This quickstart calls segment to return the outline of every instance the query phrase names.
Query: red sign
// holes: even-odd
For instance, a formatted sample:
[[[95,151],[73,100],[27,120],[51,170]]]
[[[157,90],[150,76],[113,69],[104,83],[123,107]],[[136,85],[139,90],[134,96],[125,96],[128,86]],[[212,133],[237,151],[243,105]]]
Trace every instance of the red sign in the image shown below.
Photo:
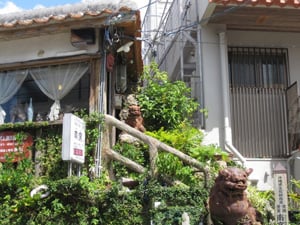
[[[74,153],[72,154],[79,156],[83,156],[83,150],[74,148]]]
[[[31,154],[29,147],[33,146],[33,141],[32,136],[27,133],[24,135],[24,139],[21,141],[16,138],[17,133],[12,131],[7,131],[3,132],[0,132],[0,162],[8,162],[6,161],[12,162],[16,162],[21,160],[25,158],[29,158]]]

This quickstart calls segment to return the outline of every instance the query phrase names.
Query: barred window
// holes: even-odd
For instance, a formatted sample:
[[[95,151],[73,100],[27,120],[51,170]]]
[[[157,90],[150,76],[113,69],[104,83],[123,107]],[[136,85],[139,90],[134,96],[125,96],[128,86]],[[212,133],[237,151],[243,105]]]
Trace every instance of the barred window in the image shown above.
[[[287,76],[288,72],[287,57],[287,49],[271,48],[263,48],[241,47],[229,47],[228,50],[229,70],[231,87],[252,87],[275,88],[286,88],[288,83]]]

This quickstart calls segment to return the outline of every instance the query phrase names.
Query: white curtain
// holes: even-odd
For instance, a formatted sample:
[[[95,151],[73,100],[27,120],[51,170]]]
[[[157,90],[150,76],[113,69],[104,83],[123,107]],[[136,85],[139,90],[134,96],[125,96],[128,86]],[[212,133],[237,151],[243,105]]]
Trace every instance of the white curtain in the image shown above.
[[[16,93],[22,84],[25,79],[26,79],[28,72],[27,70],[14,70],[16,71],[12,71],[0,72],[0,124],[4,123],[4,118],[5,120],[6,113],[1,106],[1,104],[3,104],[10,100]]]
[[[87,72],[88,68],[88,63],[74,63],[70,64],[65,64],[52,66],[35,68],[30,70],[30,72],[34,80],[42,92],[54,101],[53,105],[51,107],[50,112],[48,116],[51,121],[57,120],[59,116],[60,106],[60,101],[63,97],[69,93],[71,89],[75,86],[82,76]]]

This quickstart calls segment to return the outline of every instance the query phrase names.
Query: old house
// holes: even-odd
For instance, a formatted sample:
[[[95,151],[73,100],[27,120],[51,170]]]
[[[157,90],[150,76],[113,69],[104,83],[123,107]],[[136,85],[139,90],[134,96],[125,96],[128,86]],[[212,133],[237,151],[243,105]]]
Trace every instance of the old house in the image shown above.
[[[29,120],[38,121],[55,121],[60,120],[63,113],[84,109],[89,113],[94,112],[106,113],[115,116],[122,107],[122,97],[127,94],[136,83],[142,71],[141,44],[137,39],[140,35],[140,13],[134,3],[130,1],[115,1],[111,3],[104,1],[93,2],[38,9],[0,15],[0,44],[1,48],[0,61],[0,123],[20,122]],[[33,108],[33,115],[27,115],[27,108],[31,104]]]
[[[234,154],[236,159],[247,167],[255,168],[249,179],[261,189],[271,189],[273,185],[273,170],[276,164],[280,162],[286,167],[291,178],[300,178],[299,171],[299,158],[291,157],[299,137],[299,64],[300,52],[299,1],[294,0],[174,0],[161,2],[147,11],[144,23],[144,37],[151,43],[144,52],[146,61],[155,59],[161,69],[168,72],[172,80],[184,80],[191,88],[191,94],[208,113],[208,118],[199,111],[195,117],[195,124],[206,132],[205,143],[218,145],[223,149]],[[157,29],[152,28],[157,25],[156,14],[162,21]]]

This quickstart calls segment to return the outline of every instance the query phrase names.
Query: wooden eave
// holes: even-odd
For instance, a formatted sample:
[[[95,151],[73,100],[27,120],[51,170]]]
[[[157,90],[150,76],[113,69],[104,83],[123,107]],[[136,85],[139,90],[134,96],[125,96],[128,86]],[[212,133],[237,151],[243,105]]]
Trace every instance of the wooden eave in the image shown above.
[[[209,3],[209,7],[207,7],[210,11],[209,15],[202,19],[207,24],[222,24],[226,25],[227,29],[232,30],[254,30],[265,31],[288,32],[300,32],[300,8],[290,7],[269,6],[255,5],[235,4]]]

